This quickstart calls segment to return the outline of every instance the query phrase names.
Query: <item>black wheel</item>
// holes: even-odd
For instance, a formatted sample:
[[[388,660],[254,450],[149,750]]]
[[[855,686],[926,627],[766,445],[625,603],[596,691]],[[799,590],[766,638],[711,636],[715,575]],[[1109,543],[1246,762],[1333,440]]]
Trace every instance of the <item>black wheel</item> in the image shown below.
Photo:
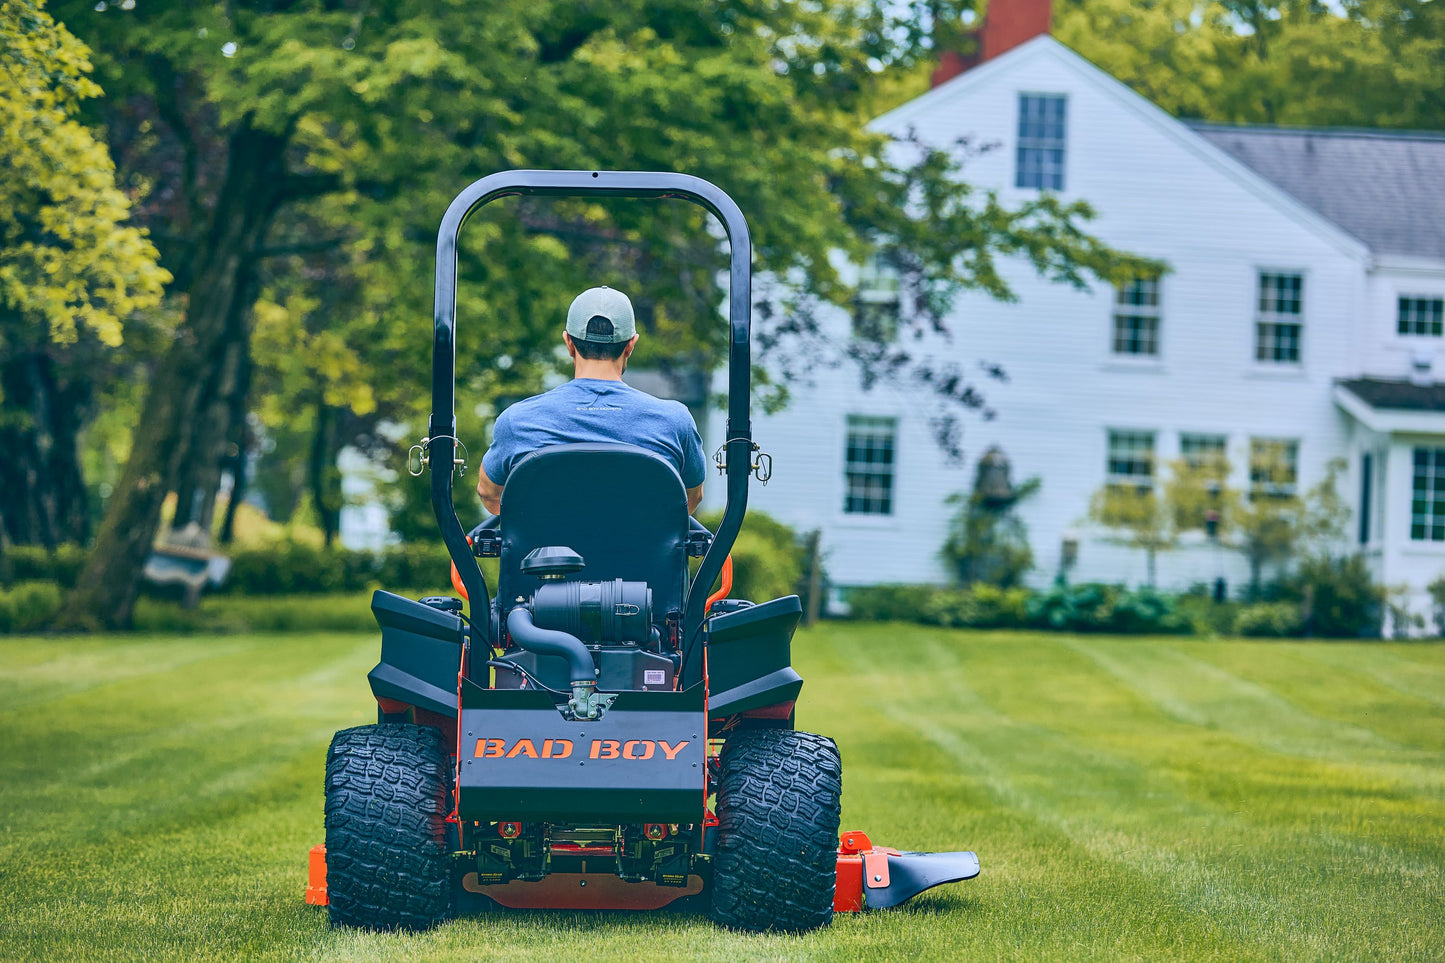
[[[800,931],[829,924],[833,913],[841,788],[841,759],[833,740],[815,734],[777,729],[761,729],[743,732],[729,739],[722,750],[717,798],[718,834],[714,862],[711,914],[718,923],[738,929]]]
[[[327,883],[330,919],[333,925],[383,929],[419,930],[440,922],[451,914],[450,857],[446,817],[450,809],[453,774],[445,738],[437,728],[406,724],[362,726],[337,732],[328,751],[325,784]]]

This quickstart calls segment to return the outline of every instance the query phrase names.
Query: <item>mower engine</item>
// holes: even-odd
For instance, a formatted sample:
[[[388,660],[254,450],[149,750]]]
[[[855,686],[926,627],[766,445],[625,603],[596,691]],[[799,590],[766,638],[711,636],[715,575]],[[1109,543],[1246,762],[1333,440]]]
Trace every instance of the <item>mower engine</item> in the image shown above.
[[[661,632],[653,622],[652,591],[645,582],[616,579],[605,581],[564,581],[566,575],[582,569],[583,559],[568,548],[548,547],[534,550],[523,564],[523,570],[540,576],[544,582],[529,599],[519,601],[506,617],[507,641],[517,647],[492,663],[495,668],[512,670],[497,682],[498,688],[525,688],[535,684],[557,695],[570,695],[565,708],[571,719],[599,720],[616,697],[603,694],[625,691],[672,691],[680,659],[675,651],[664,655]]]

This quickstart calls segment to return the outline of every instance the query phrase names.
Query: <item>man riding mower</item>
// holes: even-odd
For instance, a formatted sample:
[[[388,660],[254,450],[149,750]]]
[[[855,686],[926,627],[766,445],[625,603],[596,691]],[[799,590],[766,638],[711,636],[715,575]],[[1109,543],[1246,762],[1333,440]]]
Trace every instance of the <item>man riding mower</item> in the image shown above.
[[[746,930],[800,931],[827,924],[835,912],[895,906],[929,887],[978,875],[973,853],[904,853],[873,845],[862,832],[838,833],[843,766],[832,739],[794,729],[794,707],[804,681],[792,667],[789,647],[802,610],[796,595],[759,603],[729,598],[729,551],[743,521],[756,449],[750,427],[750,238],[734,201],[710,182],[677,173],[509,171],[485,177],[466,188],[449,206],[438,234],[431,421],[418,455],[431,470],[430,497],[462,596],[412,600],[378,590],[372,604],[382,635],[380,663],[368,674],[380,721],[336,733],[326,761],[326,843],[313,849],[307,901],[328,905],[333,924],[385,929],[426,927],[462,911],[498,908],[653,909],[696,896],[720,924]],[[645,446],[612,440],[503,446],[478,489],[502,511],[465,533],[452,506],[452,477],[459,464],[454,405],[456,242],[471,213],[494,199],[515,194],[687,199],[716,215],[730,239],[728,424],[718,464],[726,476],[726,508],[715,533],[691,520],[688,466]],[[476,557],[500,558],[496,599],[489,597]],[[612,339],[628,333],[618,314],[586,309],[582,327],[599,316],[613,321]],[[605,511],[586,492],[606,490]],[[707,595],[722,573],[723,591]],[[689,579],[689,558],[701,561]]]

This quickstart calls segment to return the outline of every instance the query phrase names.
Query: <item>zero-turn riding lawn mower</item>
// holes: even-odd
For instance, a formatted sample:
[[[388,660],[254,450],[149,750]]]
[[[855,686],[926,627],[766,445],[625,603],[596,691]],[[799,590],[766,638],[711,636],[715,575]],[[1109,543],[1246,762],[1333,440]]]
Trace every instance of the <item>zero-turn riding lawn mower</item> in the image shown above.
[[[833,740],[794,729],[794,706],[804,680],[791,668],[790,643],[802,611],[796,595],[755,604],[730,597],[730,550],[744,517],[750,477],[758,468],[750,424],[750,237],[733,199],[708,181],[678,173],[509,171],[470,184],[450,205],[440,226],[436,270],[431,421],[414,469],[431,468],[430,493],[461,598],[431,597],[416,601],[378,590],[372,604],[382,635],[380,663],[368,675],[379,709],[378,724],[339,731],[328,750],[325,781],[325,845],[312,849],[307,901],[327,905],[333,924],[385,929],[426,927],[464,910],[497,908],[658,909],[685,897],[702,897],[715,921],[737,929],[801,931],[829,923],[834,912],[896,906],[929,887],[974,877],[980,869],[973,852],[911,853],[873,845],[862,831],[839,833],[842,765]],[[684,487],[674,467],[651,453],[629,445],[567,444],[539,450],[519,462],[505,482],[503,513],[464,533],[452,501],[452,474],[461,465],[455,418],[455,307],[458,231],[473,212],[494,199],[516,194],[687,199],[720,219],[731,245],[728,427],[718,464],[727,479],[725,512],[715,534],[689,518]],[[608,478],[609,508],[601,513],[577,495],[579,479]],[[492,601],[475,558],[500,557],[497,596]],[[723,589],[709,598],[707,590],[721,575]],[[689,557],[702,559],[689,580]]]

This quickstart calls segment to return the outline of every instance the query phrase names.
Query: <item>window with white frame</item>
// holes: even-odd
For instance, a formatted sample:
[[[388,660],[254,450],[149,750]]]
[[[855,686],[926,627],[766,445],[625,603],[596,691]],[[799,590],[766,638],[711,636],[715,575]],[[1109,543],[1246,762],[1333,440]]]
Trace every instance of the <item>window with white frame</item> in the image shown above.
[[[1108,445],[1106,471],[1107,484],[1143,488],[1152,487],[1154,476],[1155,448],[1155,433],[1147,431],[1123,430],[1109,430],[1108,435]]]
[[[1064,184],[1064,169],[1066,150],[1066,96],[1059,94],[1019,94],[1018,133],[1016,163],[1016,187],[1062,191]]]
[[[1196,469],[1222,469],[1227,463],[1227,438],[1223,435],[1188,433],[1182,433],[1180,437],[1180,456],[1189,467]]]
[[[1415,447],[1413,453],[1413,481],[1410,539],[1418,541],[1445,541],[1445,448]]]
[[[845,462],[845,488],[844,511],[850,514],[888,515],[892,513],[892,500],[896,463],[897,419],[889,417],[850,415],[847,419]]]
[[[1398,334],[1405,335],[1440,337],[1445,334],[1445,297],[1422,297],[1400,296],[1398,300]]]
[[[853,333],[855,338],[880,343],[890,343],[896,338],[901,308],[902,283],[900,274],[896,267],[886,256],[875,253],[861,267],[854,308]]]
[[[1255,438],[1251,440],[1250,457],[1250,498],[1282,498],[1295,496],[1298,492],[1298,452],[1299,444],[1297,440]]]
[[[1301,359],[1303,275],[1290,273],[1260,272],[1255,357],[1257,361],[1272,364],[1298,364]]]
[[[1116,289],[1113,323],[1112,349],[1115,354],[1154,357],[1159,354],[1159,337],[1160,315],[1159,282],[1158,278],[1141,278],[1126,282]]]

